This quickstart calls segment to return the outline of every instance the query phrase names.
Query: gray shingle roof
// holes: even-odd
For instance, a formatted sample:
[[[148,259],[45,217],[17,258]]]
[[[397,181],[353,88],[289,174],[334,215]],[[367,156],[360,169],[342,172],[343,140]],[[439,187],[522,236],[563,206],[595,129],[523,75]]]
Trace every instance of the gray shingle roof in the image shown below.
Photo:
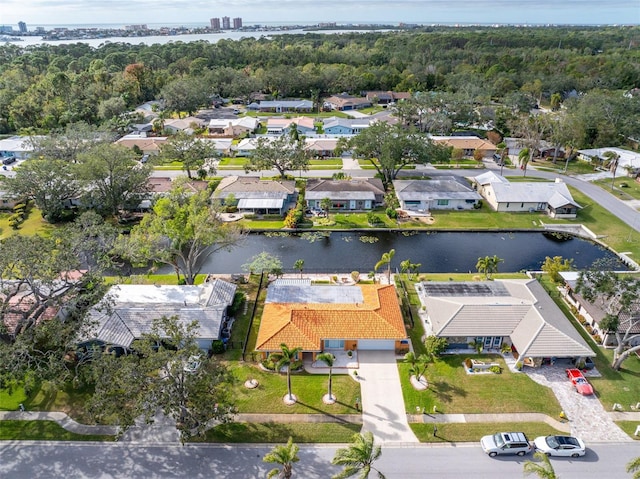
[[[421,284],[419,295],[426,308],[435,334],[442,337],[465,336],[509,336],[512,342],[522,356],[533,357],[551,357],[596,356],[593,352],[538,282],[534,280],[499,280],[491,282],[449,282],[445,283],[427,282]]]
[[[493,182],[492,186],[495,195],[496,201],[502,203],[506,202],[547,203],[557,193],[561,195],[569,201],[573,203],[573,199],[565,183],[561,182],[521,182],[509,183]]]
[[[121,285],[113,286],[102,301],[90,311],[90,319],[96,323],[91,331],[83,337],[81,341],[97,340],[107,344],[129,347],[134,340],[150,332],[154,320],[163,317],[177,316],[180,322],[186,324],[197,321],[199,325],[198,339],[218,339],[227,306],[232,304],[236,288],[233,284],[218,279],[200,286],[165,286],[143,285]]]
[[[477,192],[457,178],[452,176],[444,176],[436,179],[426,180],[394,180],[393,182],[397,197],[402,201],[424,201],[430,199],[480,199],[481,197]]]

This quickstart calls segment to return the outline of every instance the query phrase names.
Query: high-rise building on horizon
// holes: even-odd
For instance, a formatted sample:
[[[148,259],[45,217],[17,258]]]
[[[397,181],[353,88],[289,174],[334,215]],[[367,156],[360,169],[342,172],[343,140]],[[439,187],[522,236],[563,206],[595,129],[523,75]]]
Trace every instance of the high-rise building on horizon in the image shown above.
[[[20,33],[27,33],[27,26],[25,22],[21,21],[19,23],[18,21],[18,26]]]
[[[233,19],[233,29],[236,30],[241,29],[242,27],[242,18],[238,17],[237,17]]]
[[[210,21],[210,28],[213,30],[221,30],[220,26],[220,19],[218,18],[211,18]]]
[[[231,29],[230,18],[226,16],[225,16],[223,17],[222,18],[222,29],[227,30]]]

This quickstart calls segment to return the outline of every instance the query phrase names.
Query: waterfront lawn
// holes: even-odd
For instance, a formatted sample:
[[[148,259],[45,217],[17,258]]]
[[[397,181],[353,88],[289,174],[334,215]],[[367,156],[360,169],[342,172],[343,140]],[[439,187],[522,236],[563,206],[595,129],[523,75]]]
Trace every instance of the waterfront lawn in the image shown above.
[[[2,420],[0,430],[0,440],[45,440],[68,441],[114,441],[116,436],[90,435],[77,434],[66,430],[54,421],[44,421]]]
[[[318,414],[358,414],[354,406],[356,398],[360,396],[360,384],[347,375],[333,375],[332,393],[337,396],[337,402],[331,406],[323,403],[322,398],[328,391],[328,374],[309,374],[305,372],[292,372],[292,393],[298,398],[298,402],[292,406],[286,406],[282,399],[287,393],[287,385],[286,374],[281,374],[265,371],[256,365],[236,363],[229,365],[238,381],[234,389],[234,396],[239,413]],[[254,389],[248,389],[244,386],[244,382],[249,379],[256,379],[260,385]]]
[[[406,410],[409,414],[415,414],[416,408],[432,411],[435,405],[441,413],[499,413],[540,412],[556,418],[561,409],[551,389],[537,384],[524,374],[509,371],[500,355],[484,354],[474,355],[443,355],[427,367],[426,375],[430,387],[424,391],[417,391],[410,384],[409,365],[403,362],[398,363]],[[461,362],[467,358],[498,362],[503,368],[502,374],[468,375]]]
[[[601,240],[617,252],[632,252],[631,257],[636,259],[640,258],[640,234],[592,199],[570,186],[568,187],[575,201],[583,207],[579,210],[577,219],[570,221],[563,221],[577,224],[581,223],[598,235],[602,235]]]
[[[394,228],[398,226],[396,220],[390,219],[383,210],[378,210],[373,212],[381,222],[380,224],[373,227],[368,223],[368,213],[330,213],[330,220],[334,223],[330,226],[314,226],[315,229],[359,229],[382,228]]]
[[[409,425],[418,438],[420,442],[437,443],[458,442],[479,442],[482,436],[501,431],[523,431],[531,440],[536,437],[549,435],[566,434],[566,433],[559,431],[545,423],[539,422],[519,422],[517,423],[437,423],[437,437],[433,437],[434,424],[416,423],[410,423]]]
[[[207,431],[204,438],[195,438],[191,442],[232,443],[286,443],[289,437],[293,438],[294,443],[347,443],[351,441],[353,435],[360,432],[362,424],[336,423],[229,423],[220,425]]]

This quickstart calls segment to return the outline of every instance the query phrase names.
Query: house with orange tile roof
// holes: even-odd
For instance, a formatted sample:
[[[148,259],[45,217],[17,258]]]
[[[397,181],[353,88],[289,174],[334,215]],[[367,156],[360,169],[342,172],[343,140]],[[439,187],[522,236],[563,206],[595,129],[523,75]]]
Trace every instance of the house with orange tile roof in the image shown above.
[[[364,285],[313,285],[309,279],[282,279],[269,285],[255,349],[265,356],[281,350],[281,343],[291,348],[301,347],[303,358],[315,360],[316,355],[324,351],[339,350],[394,350],[402,354],[409,350],[409,342],[395,288],[391,285],[368,284]]]

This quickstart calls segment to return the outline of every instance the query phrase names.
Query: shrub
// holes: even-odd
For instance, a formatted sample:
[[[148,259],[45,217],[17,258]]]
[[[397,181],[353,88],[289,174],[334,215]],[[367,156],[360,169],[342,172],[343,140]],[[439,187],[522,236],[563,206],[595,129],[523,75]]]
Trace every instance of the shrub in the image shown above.
[[[214,354],[221,354],[225,352],[225,346],[223,342],[224,341],[217,339],[219,340],[213,340],[211,346],[211,352]]]
[[[13,214],[8,218],[8,222],[10,227],[15,230],[19,229],[20,226],[23,221],[23,217],[19,214]]]
[[[593,334],[593,329],[590,325],[586,325],[585,327],[586,331],[590,334]]]
[[[394,209],[390,207],[388,207],[385,211],[386,214],[388,218],[393,219],[397,219],[398,215],[398,212]]]
[[[226,206],[225,208],[225,212],[228,213],[234,213],[238,212],[238,207],[233,205],[231,206]]]
[[[367,215],[367,220],[370,226],[377,226],[383,224],[383,222],[379,216],[372,212],[368,212]]]
[[[593,337],[594,341],[598,344],[602,344],[602,338],[599,334],[595,334]]]
[[[493,373],[496,374],[501,374],[502,370],[503,369],[499,366],[491,366],[488,370]]]
[[[229,316],[235,316],[239,312],[241,307],[246,299],[246,294],[240,291],[236,291],[234,295],[233,301],[231,306],[229,309]]]

